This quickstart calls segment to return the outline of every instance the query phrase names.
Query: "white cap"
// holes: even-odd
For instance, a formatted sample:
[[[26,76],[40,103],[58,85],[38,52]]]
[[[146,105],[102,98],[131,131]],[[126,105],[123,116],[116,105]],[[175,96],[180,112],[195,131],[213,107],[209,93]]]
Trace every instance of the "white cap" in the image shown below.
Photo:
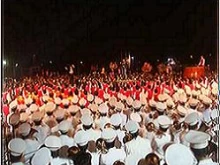
[[[159,94],[158,96],[158,100],[162,102],[166,100],[166,96],[163,94]]]
[[[174,102],[178,102],[179,100],[179,95],[176,91],[176,93],[174,93],[172,97],[174,101]]]
[[[31,127],[29,123],[24,123],[20,125],[19,125],[18,129],[18,133],[23,136],[27,136],[30,132],[31,131]]]
[[[149,105],[152,107],[156,107],[157,103],[155,100],[151,99],[150,101],[149,99]]]
[[[18,104],[17,105],[17,100],[13,100],[9,105],[10,110],[11,109],[16,108]]]
[[[114,107],[117,101],[116,97],[110,97],[108,102],[111,107]]]
[[[95,104],[99,105],[104,102],[103,101],[101,98],[97,97],[95,97]]]
[[[163,128],[168,128],[171,124],[171,119],[168,117],[164,115],[160,116],[159,116],[157,120],[158,120],[158,124]]]
[[[46,138],[44,143],[46,147],[50,149],[51,151],[55,151],[59,149],[62,145],[61,140],[59,137],[52,135],[51,135]]]
[[[127,98],[125,95],[121,94],[121,99],[122,101],[126,101],[126,97]]]
[[[116,110],[121,111],[124,109],[124,104],[123,103],[119,101],[120,102],[116,102],[115,106]]]
[[[27,108],[28,107],[24,104],[19,104],[21,105],[17,105],[17,108],[20,112],[22,110],[26,110]]]
[[[191,96],[192,94],[192,90],[190,89],[186,89],[186,94]]]
[[[93,112],[97,112],[98,110],[98,105],[97,105],[93,103],[94,104],[91,104],[87,107]]]
[[[174,107],[175,105],[172,99],[167,99],[166,103],[167,107]]]
[[[141,108],[141,102],[138,100],[134,100],[132,104],[132,106],[134,109],[138,109]]]
[[[201,94],[198,96],[198,98],[201,102],[204,98],[205,97],[207,97],[205,95]]]
[[[88,135],[86,132],[87,131],[80,130],[75,134],[74,139],[77,145],[82,146],[86,145],[87,144],[89,140],[89,136]]]
[[[74,104],[77,104],[79,100],[79,99],[77,95],[74,95],[72,101]]]
[[[92,102],[94,100],[94,96],[92,94],[88,94],[87,96],[87,100],[90,102]]]
[[[192,96],[198,96],[198,92],[196,90],[192,90]]]
[[[122,95],[119,91],[117,94],[117,98],[121,100],[121,97]]]
[[[182,94],[180,95],[179,96],[179,102],[184,103],[188,100],[187,99],[186,95]]]
[[[187,111],[183,106],[179,105],[178,104],[177,111],[181,116],[185,116],[187,113]]]
[[[126,131],[132,133],[134,133],[138,131],[139,129],[139,124],[135,121],[131,120],[127,122],[125,126]]]
[[[111,128],[107,128],[103,130],[101,136],[106,142],[113,142],[115,139],[117,135],[115,131],[116,130],[114,130]]]
[[[199,120],[199,116],[197,112],[193,112],[189,114],[188,114],[185,119],[185,123],[189,124],[191,126],[196,124]]]
[[[44,95],[42,98],[42,99],[44,102],[48,101],[49,97],[50,96]]]
[[[182,89],[178,89],[177,91],[178,95],[179,93],[180,95],[185,93],[186,92]]]
[[[22,122],[26,122],[27,121],[29,117],[28,113],[23,112],[23,113],[20,114],[20,121]]]
[[[207,105],[209,105],[213,102],[212,101],[210,98],[206,97],[203,98],[203,103]]]
[[[209,92],[210,91],[203,87],[200,89],[202,94],[206,96],[208,95]]]
[[[199,101],[199,100],[192,98],[188,101],[188,102],[190,106],[194,106],[193,107],[198,105]]]
[[[65,106],[69,105],[69,100],[67,99],[62,99],[61,103]]]
[[[61,103],[61,98],[59,97],[55,97],[54,100],[55,104],[60,105]]]
[[[197,83],[196,84],[196,88],[200,89],[201,87],[201,85]]]
[[[91,111],[87,108],[82,108],[84,109],[80,109],[81,116],[82,115],[88,114],[91,115]]]
[[[46,112],[52,112],[56,109],[56,105],[52,102],[47,102],[44,109],[45,109]]]
[[[34,155],[31,160],[31,164],[34,165],[47,165],[51,162],[52,158],[51,156],[51,152],[48,148],[44,147],[40,149],[34,154]]]
[[[68,112],[73,113],[77,113],[80,109],[81,108],[77,105],[70,105],[67,110]]]
[[[31,117],[33,121],[39,121],[43,118],[44,114],[44,113],[40,111],[37,111],[33,113]]]
[[[186,91],[188,90],[192,91],[191,90],[190,86],[186,85],[184,85],[184,87]]]
[[[146,97],[142,96],[140,99],[141,104],[143,105],[147,105],[147,101]]]
[[[118,126],[122,123],[122,119],[120,115],[121,114],[115,113],[117,114],[113,114],[110,119],[111,124],[114,126]]]
[[[72,125],[70,121],[66,120],[62,121],[61,121],[58,126],[58,128],[61,132],[66,133],[64,132],[68,132],[68,131],[71,127]]]
[[[101,114],[108,113],[108,107],[105,103],[101,103],[103,104],[99,105],[98,109]]]
[[[208,134],[200,131],[190,130],[185,136],[185,140],[189,142],[190,143],[190,147],[196,149],[202,149],[207,147],[208,145],[208,143],[211,138],[212,137]]]
[[[31,104],[29,108],[31,112],[37,111],[39,107],[35,104]]]
[[[86,113],[87,114],[83,114],[81,117],[81,120],[82,124],[86,126],[90,126],[93,122],[93,119],[90,114]]]
[[[132,106],[133,100],[131,97],[129,97],[126,99],[126,103],[130,106]]]
[[[12,125],[17,125],[19,123],[20,119],[20,114],[18,113],[14,113],[10,116],[9,120],[9,124]]]
[[[193,165],[194,163],[194,158],[193,154],[188,147],[185,146],[181,144],[173,144],[171,145],[166,149],[165,154],[165,160],[168,165]]]
[[[26,105],[28,105],[32,104],[33,100],[32,98],[28,97],[29,98],[25,98],[25,100],[24,100]]]
[[[110,95],[108,93],[104,93],[104,97],[103,95],[104,99],[106,99],[106,100],[110,98]]]
[[[81,106],[85,106],[86,104],[86,100],[83,98],[82,97],[79,101],[79,105]]]
[[[60,108],[58,109],[55,111],[54,110],[54,114],[53,112],[55,118],[59,120],[59,119],[63,119],[65,115],[65,110]]]
[[[213,88],[211,92],[214,96],[218,95],[218,89],[217,88]]]
[[[214,88],[218,88],[218,83],[214,81],[213,83],[212,81],[211,87]]]
[[[162,112],[167,108],[166,104],[161,102],[157,102],[156,107],[157,110],[161,112]]]
[[[10,150],[11,154],[11,155],[15,156],[19,156],[24,153],[26,148],[26,144],[24,140],[20,138],[15,138],[11,140],[8,145],[8,149]]]
[[[131,120],[138,122],[138,123],[141,122],[142,119],[141,118],[140,114],[136,113],[131,113],[130,116]]]

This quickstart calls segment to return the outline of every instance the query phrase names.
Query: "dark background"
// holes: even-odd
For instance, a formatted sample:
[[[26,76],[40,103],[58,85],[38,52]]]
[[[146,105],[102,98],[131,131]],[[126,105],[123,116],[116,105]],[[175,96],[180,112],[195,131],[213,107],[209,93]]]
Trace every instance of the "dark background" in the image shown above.
[[[45,67],[54,66],[58,68],[68,63],[73,63],[77,65],[82,60],[83,64],[89,67],[91,63],[99,64],[99,66],[106,64],[113,60],[119,61],[121,57],[125,56],[128,52],[135,57],[136,64],[141,67],[144,61],[149,61],[154,64],[157,60],[164,61],[168,57],[173,57],[178,60],[183,64],[191,65],[199,63],[200,55],[205,55],[207,64],[211,64],[213,68],[217,68],[217,48],[218,4],[216,0],[122,0],[46,0],[42,1],[38,0],[3,0],[2,3],[2,53],[3,59],[7,60],[8,67],[13,66],[17,63],[19,67],[29,67],[35,65],[40,65]],[[193,60],[189,57],[193,54]],[[48,63],[52,60],[52,64]]]

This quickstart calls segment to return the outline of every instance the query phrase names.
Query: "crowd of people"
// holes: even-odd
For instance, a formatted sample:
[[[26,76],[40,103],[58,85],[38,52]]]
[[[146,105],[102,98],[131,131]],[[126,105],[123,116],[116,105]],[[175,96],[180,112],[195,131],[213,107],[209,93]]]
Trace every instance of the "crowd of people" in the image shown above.
[[[40,76],[26,77],[18,81],[10,80],[4,86],[4,90],[2,94],[2,121],[5,150],[8,154],[6,154],[5,159],[9,164],[54,165],[161,165],[211,165],[217,164],[218,133],[218,89],[217,74],[197,79],[184,78],[180,75],[157,74],[149,76],[138,74],[132,74],[123,79],[119,77],[114,79],[107,75],[91,75],[76,77],[65,75]]]

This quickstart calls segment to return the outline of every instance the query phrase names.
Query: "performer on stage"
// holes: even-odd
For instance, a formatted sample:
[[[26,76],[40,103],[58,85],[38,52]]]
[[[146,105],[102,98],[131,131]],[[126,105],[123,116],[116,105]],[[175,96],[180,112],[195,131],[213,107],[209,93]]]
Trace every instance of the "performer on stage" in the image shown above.
[[[198,66],[205,66],[205,59],[202,55],[200,58],[200,60]]]

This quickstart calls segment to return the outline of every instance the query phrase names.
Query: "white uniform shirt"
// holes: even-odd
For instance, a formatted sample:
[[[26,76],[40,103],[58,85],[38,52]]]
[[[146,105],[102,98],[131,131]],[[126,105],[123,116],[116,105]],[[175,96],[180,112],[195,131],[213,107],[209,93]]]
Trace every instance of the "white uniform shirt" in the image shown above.
[[[125,150],[127,155],[134,154],[138,154],[142,157],[144,158],[148,153],[152,152],[152,150],[150,140],[142,138],[143,137],[137,136],[137,138],[136,139],[132,139],[132,140],[126,143],[125,144]]]
[[[124,161],[126,157],[126,154],[123,148],[119,149],[118,149],[114,147],[110,149],[109,149],[108,153],[104,154],[101,155],[101,165],[103,164],[104,165],[113,165],[114,162],[118,160],[120,161]]]
[[[156,147],[156,151],[162,156],[164,155],[164,153],[163,149],[164,145],[169,143],[170,141],[171,143],[171,137],[170,133],[166,132],[164,136],[163,134],[161,138],[157,136],[154,138],[155,143]]]
[[[116,133],[120,142],[121,142],[122,146],[124,146],[123,138],[125,137],[125,131],[120,130],[116,130]]]
[[[205,121],[207,123],[209,123],[211,120],[211,109],[207,109],[202,112],[203,118],[202,117],[203,121]]]
[[[150,132],[146,130],[144,137],[145,138],[150,140],[151,142],[155,137],[155,132],[151,131],[153,132]]]
[[[140,159],[142,159],[142,158],[140,155],[136,154],[130,154],[132,155],[128,155],[125,160],[125,164],[128,165],[137,165]]]
[[[207,159],[199,161],[198,165],[218,165],[218,163],[212,161],[212,159],[208,158],[210,159]]]
[[[33,136],[41,143],[39,144],[43,144],[45,139],[46,139],[46,137],[50,134],[50,130],[49,126],[45,125],[42,126],[41,124],[40,126],[37,126],[33,128],[35,129],[39,132],[34,133],[34,135]]]
[[[91,128],[85,131],[89,137],[89,141],[95,141],[101,137],[101,131],[99,130],[95,130]]]
[[[61,142],[62,146],[67,145],[69,147],[76,146],[76,145],[73,138],[72,138],[67,135],[62,135],[59,137],[61,140]]]
[[[99,129],[103,129],[105,125],[105,124],[110,123],[110,119],[107,117],[100,117],[100,118],[95,120],[95,124]]]
[[[24,154],[25,162],[28,162],[30,159],[40,147],[41,145],[37,140],[27,139],[25,139],[26,144],[26,148]]]
[[[53,165],[70,165],[71,160],[70,162],[70,160],[57,157],[58,158],[54,158],[52,159],[50,164]]]
[[[91,165],[99,165],[100,158],[100,154],[95,152],[91,152],[87,150],[86,152],[90,153],[92,158],[91,159]]]

